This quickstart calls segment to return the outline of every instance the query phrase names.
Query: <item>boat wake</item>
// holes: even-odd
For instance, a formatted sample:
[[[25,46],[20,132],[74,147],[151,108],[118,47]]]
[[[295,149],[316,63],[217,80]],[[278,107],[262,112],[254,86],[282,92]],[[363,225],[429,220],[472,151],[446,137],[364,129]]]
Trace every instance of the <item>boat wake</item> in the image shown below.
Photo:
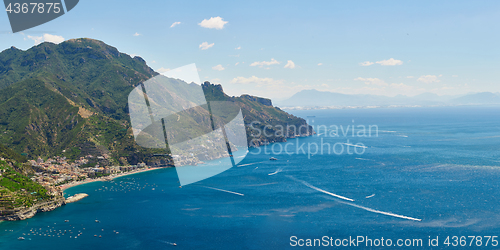
[[[287,177],[296,181],[300,182],[305,185],[311,188],[324,193],[332,196],[338,198],[349,201],[354,201],[354,200],[349,198],[332,193],[316,187],[306,182],[295,178],[295,177],[287,175]]]
[[[366,207],[359,205],[341,201],[337,201],[340,203],[351,206],[355,207],[371,212],[385,215],[399,218],[416,221],[421,221],[421,219],[405,216],[392,213],[388,212],[381,211]]]
[[[282,169],[277,169],[275,172],[267,174],[271,176],[272,175],[274,175],[278,173],[282,172]]]
[[[335,200],[338,202],[347,205],[362,209],[371,212],[385,215],[394,217],[399,218],[416,221],[421,221],[421,219],[411,217],[402,215],[394,214],[395,213],[381,211],[355,204],[352,203],[339,200]],[[302,183],[303,184],[311,188],[324,193],[340,199],[349,201],[353,202],[355,200],[334,194],[316,187],[304,181],[298,179],[292,176],[287,175],[289,178]]]
[[[360,145],[356,145],[349,143],[342,143],[343,145],[355,147],[363,148],[367,149],[368,147]]]
[[[177,246],[177,244],[175,243],[170,242],[162,240],[158,240],[163,243],[172,245],[173,246]]]
[[[245,164],[239,165],[236,166],[239,167],[240,167],[252,165],[257,164],[265,162],[263,161],[261,162],[257,162]]]
[[[371,161],[375,161],[371,159],[360,158],[354,158],[358,160]]]
[[[271,183],[266,183],[260,184],[246,185],[250,187],[251,186],[263,186],[276,184],[279,182],[275,182]]]
[[[201,186],[201,185],[199,186],[215,190],[229,193],[238,195],[243,196],[245,195],[243,194],[231,191],[221,189],[205,186]]]

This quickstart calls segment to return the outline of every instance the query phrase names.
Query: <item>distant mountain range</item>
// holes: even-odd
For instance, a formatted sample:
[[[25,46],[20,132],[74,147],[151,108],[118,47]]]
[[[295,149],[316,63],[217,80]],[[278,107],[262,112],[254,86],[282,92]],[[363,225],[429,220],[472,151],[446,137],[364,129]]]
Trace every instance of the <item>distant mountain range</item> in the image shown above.
[[[153,156],[166,154],[165,150],[142,148],[135,143],[132,133],[128,111],[128,95],[139,84],[159,74],[151,69],[142,58],[127,55],[101,41],[90,39],[72,39],[59,44],[43,43],[25,51],[12,47],[0,53],[0,143],[30,159],[34,159],[38,157],[63,156],[73,159],[89,155],[102,159],[93,164],[110,165],[135,164],[140,161],[150,164],[165,164],[165,156],[160,159]],[[221,86],[206,82],[202,87],[207,100],[225,100],[234,102],[241,107],[245,123],[258,122],[255,126],[278,125],[305,125],[306,121],[272,106],[271,100],[252,96],[230,97],[225,94]],[[287,139],[280,135],[267,138],[262,137],[256,138],[249,136],[254,134],[247,125],[248,141],[255,139],[254,144],[263,144]],[[200,89],[199,85],[187,83],[181,80],[171,79],[172,83],[182,86],[177,89],[188,92],[195,88]],[[313,130],[300,132],[305,135]]]
[[[455,96],[447,95],[441,96],[431,93],[425,93],[411,97],[400,95],[392,97],[376,95],[350,95],[316,90],[304,90],[297,93],[288,99],[274,103],[280,107],[343,107],[354,106],[358,107],[367,106],[379,106],[383,107],[388,106],[434,106],[457,105],[487,105],[500,104],[500,93],[493,93],[489,92],[475,93],[459,96]]]

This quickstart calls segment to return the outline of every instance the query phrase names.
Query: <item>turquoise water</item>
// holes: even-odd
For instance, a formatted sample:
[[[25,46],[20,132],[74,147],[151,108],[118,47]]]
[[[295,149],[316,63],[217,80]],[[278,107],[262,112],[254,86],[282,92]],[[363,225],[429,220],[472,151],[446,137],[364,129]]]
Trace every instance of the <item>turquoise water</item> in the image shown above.
[[[373,239],[391,239],[395,245],[397,239],[423,239],[423,246],[414,249],[428,249],[428,239],[438,237],[439,248],[445,248],[444,242],[447,236],[500,236],[499,178],[500,174],[500,107],[450,107],[445,108],[422,108],[351,110],[296,111],[293,114],[309,119],[314,126],[323,125],[350,126],[366,125],[378,125],[378,136],[360,137],[352,135],[333,137],[325,135],[289,140],[288,154],[265,154],[281,147],[273,145],[258,149],[252,149],[240,165],[214,177],[180,188],[175,169],[164,169],[118,178],[111,182],[97,182],[67,189],[68,195],[83,192],[89,194],[87,198],[24,221],[0,223],[0,249],[170,249],[277,249],[292,248],[290,238],[313,239],[329,236],[335,239],[363,236]],[[349,147],[354,153],[354,147],[345,145],[348,139],[350,145],[362,143],[363,154],[338,154],[314,152],[296,154],[296,145],[333,145]],[[277,157],[278,161],[268,161],[271,156]],[[236,193],[224,192],[210,188],[228,190]],[[25,237],[24,242],[16,239],[21,236]],[[371,248],[361,243],[359,248]],[[490,240],[488,248],[494,249]],[[218,164],[214,161],[206,164]],[[42,235],[33,235],[33,231]]]

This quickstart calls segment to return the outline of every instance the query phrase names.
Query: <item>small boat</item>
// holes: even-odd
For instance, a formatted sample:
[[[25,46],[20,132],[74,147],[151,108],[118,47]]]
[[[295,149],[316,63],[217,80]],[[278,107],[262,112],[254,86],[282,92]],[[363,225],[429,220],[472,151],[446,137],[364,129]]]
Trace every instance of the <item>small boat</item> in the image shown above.
[[[272,157],[268,160],[274,161],[279,160],[277,158],[273,157]]]
[[[25,238],[23,237],[19,237],[18,240],[25,240]]]
[[[69,220],[65,220],[64,222],[69,222]]]
[[[175,243],[171,244],[174,246],[177,246],[177,244]]]
[[[100,221],[99,220],[95,220],[96,223],[100,223]]]

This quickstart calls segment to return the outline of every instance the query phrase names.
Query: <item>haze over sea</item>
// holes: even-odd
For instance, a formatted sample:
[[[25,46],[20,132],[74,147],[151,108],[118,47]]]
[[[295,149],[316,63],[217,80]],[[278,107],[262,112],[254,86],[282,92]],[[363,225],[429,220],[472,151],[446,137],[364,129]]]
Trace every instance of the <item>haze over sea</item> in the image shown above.
[[[164,169],[118,178],[110,182],[96,182],[68,189],[66,194],[87,193],[90,197],[24,221],[0,222],[0,249],[167,249],[173,247],[180,249],[278,249],[291,248],[291,235],[303,239],[327,236],[337,239],[362,236],[372,239],[391,239],[394,245],[397,239],[422,239],[423,249],[428,248],[428,239],[439,237],[439,248],[445,248],[444,241],[447,236],[500,236],[499,178],[500,174],[500,107],[442,107],[428,108],[359,109],[294,111],[295,115],[307,118],[313,126],[378,125],[378,136],[360,137],[350,134],[334,137],[323,135],[289,140],[288,154],[264,154],[272,151],[272,145],[251,150],[240,165],[214,177],[180,188],[175,169]],[[332,145],[338,142],[354,151],[354,147],[345,144],[365,144],[363,154],[338,154],[319,153],[307,154],[307,143],[320,144],[321,140]],[[306,153],[296,154],[296,143],[305,144]],[[234,157],[240,157],[244,152],[238,151]],[[219,164],[217,159],[205,164]],[[278,161],[270,161],[269,157],[276,157]],[[21,236],[25,237],[24,242],[16,239]]]

